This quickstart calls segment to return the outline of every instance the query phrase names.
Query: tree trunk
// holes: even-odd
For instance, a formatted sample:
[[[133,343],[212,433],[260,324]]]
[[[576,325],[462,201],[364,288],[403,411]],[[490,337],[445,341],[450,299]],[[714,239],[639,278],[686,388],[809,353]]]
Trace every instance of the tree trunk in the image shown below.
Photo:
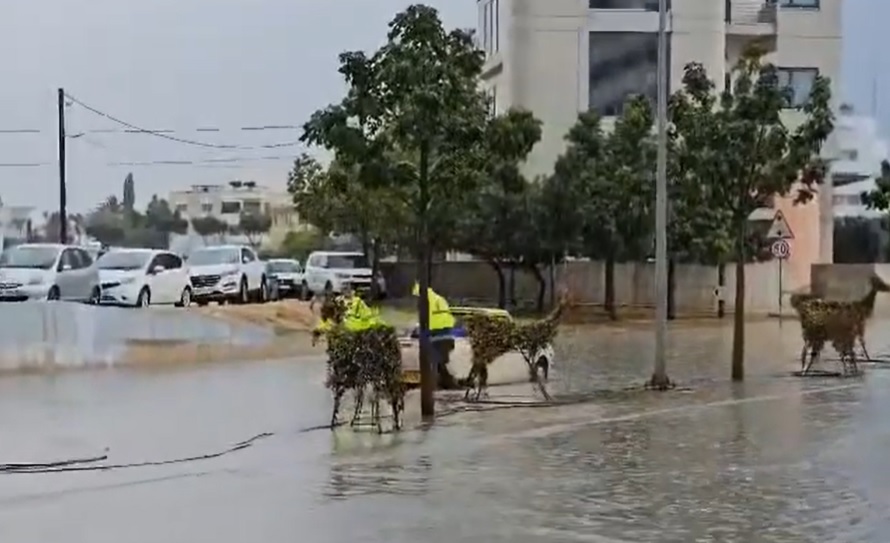
[[[371,264],[372,276],[371,287],[370,292],[372,300],[378,300],[380,296],[380,286],[377,279],[380,268],[380,242],[379,238],[374,238],[372,242],[370,260]]]
[[[486,261],[494,270],[497,276],[498,282],[498,307],[501,309],[505,309],[506,305],[506,281],[501,263],[494,259],[490,259]]]
[[[516,263],[511,262],[510,266],[509,281],[509,302],[510,308],[514,310],[517,305],[516,296]]]
[[[418,260],[419,295],[417,299],[417,306],[419,326],[419,357],[421,389],[421,414],[423,419],[428,420],[435,416],[435,401],[434,396],[437,385],[437,374],[432,366],[428,292],[431,275],[430,240],[428,228],[428,214],[427,210],[430,198],[429,193],[429,145],[421,143],[419,162],[419,199],[417,213],[419,227],[418,238],[418,249],[421,256]]]
[[[667,320],[676,320],[676,303],[675,299],[676,289],[676,261],[672,258],[668,258],[668,280],[667,303]]]
[[[736,276],[733,339],[732,350],[732,366],[731,377],[733,381],[744,381],[744,375],[745,314],[745,241],[746,237],[744,231],[738,236],[736,256]]]
[[[549,289],[550,297],[549,304],[551,308],[555,307],[556,301],[555,281],[556,281],[555,259],[552,259],[549,268]]]
[[[615,257],[611,254],[607,256],[605,263],[605,299],[604,308],[610,319],[614,321],[617,320],[617,312],[615,300],[615,279],[614,275],[615,271]]]
[[[529,270],[534,276],[538,282],[539,287],[538,290],[536,302],[536,311],[540,314],[544,313],[544,304],[547,284],[543,274],[537,265],[530,265],[532,266],[527,266]]]
[[[717,316],[721,319],[725,317],[725,294],[724,290],[725,286],[725,281],[726,265],[724,262],[720,262],[717,267],[718,277],[718,287],[719,297],[717,307]]]

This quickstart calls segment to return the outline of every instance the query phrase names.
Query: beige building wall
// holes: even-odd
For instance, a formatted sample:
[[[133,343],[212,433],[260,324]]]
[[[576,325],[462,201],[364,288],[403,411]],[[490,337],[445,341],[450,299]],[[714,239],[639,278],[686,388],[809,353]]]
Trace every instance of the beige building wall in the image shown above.
[[[608,5],[608,0],[478,0],[479,16],[478,41],[489,54],[482,83],[494,95],[498,112],[514,106],[531,110],[544,122],[542,140],[526,162],[529,176],[549,175],[556,159],[565,148],[564,135],[574,123],[578,113],[590,107],[590,33],[656,33],[658,27],[657,0],[627,0],[611,3],[623,9],[591,9],[590,5]],[[760,0],[672,0],[668,23],[670,34],[670,74],[672,91],[681,84],[684,66],[691,61],[701,62],[721,89],[726,75],[747,45],[756,39],[770,51],[767,59],[784,68],[817,68],[821,74],[831,77],[835,92],[839,94],[841,42],[841,0],[818,0],[819,8],[776,6]],[[824,185],[817,203],[796,207],[779,200],[776,208],[784,210],[795,234],[788,268],[791,289],[809,285],[809,270],[811,263],[832,261],[833,220],[831,210],[831,183]],[[833,141],[825,148],[826,157],[833,157]],[[599,49],[594,55],[610,55],[608,47]],[[762,210],[761,216],[771,216],[775,210]],[[789,0],[794,5],[814,0]]]

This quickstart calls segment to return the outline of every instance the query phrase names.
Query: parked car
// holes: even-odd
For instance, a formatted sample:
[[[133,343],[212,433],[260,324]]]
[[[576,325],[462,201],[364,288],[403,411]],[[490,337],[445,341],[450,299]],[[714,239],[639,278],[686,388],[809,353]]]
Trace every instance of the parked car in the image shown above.
[[[306,262],[304,273],[304,279],[301,285],[301,297],[306,301],[315,293],[320,293],[330,288],[334,293],[340,293],[345,285],[349,285],[356,291],[369,291],[372,284],[372,269],[363,253],[359,252],[350,252],[320,251],[311,253]],[[378,295],[384,298],[386,291],[386,284],[379,272],[376,278],[378,289]]]
[[[236,245],[221,245],[200,248],[190,253],[187,262],[191,271],[192,301],[199,305],[205,305],[211,301],[249,303],[250,301],[265,302],[268,298],[268,288],[266,270],[266,264],[258,258],[254,250],[248,246]]]
[[[104,253],[96,262],[101,283],[101,304],[141,307],[162,304],[173,304],[179,306],[187,306],[191,304],[192,290],[188,269],[180,257],[173,253],[166,251],[147,249],[115,249]]]
[[[84,248],[48,243],[26,243],[7,249],[0,256],[0,301],[48,300],[62,300],[98,303],[100,296],[99,277],[92,258]]]
[[[449,369],[456,378],[466,378],[469,374],[472,362],[472,350],[466,335],[464,321],[467,316],[473,314],[484,314],[495,317],[513,319],[508,311],[496,308],[452,307],[451,311],[456,320],[453,332],[455,348],[450,357]],[[493,363],[489,371],[489,384],[508,384],[530,379],[528,363],[519,351],[505,353]],[[419,326],[413,326],[401,340],[405,379],[409,383],[419,382],[419,366],[417,346]],[[554,365],[554,349],[549,345],[532,357],[533,366],[539,377],[547,380]]]
[[[293,259],[271,259],[267,261],[267,277],[274,280],[278,290],[278,295],[282,298],[297,295],[304,279],[304,275],[302,267],[298,261]]]

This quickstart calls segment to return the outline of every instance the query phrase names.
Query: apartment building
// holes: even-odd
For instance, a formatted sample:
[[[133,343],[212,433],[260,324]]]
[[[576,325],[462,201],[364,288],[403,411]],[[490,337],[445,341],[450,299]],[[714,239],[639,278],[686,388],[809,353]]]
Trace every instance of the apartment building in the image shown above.
[[[594,109],[609,117],[619,114],[625,98],[632,93],[656,97],[658,0],[478,0],[478,41],[488,55],[482,82],[493,98],[497,112],[513,106],[530,109],[544,122],[542,140],[529,158],[527,167],[529,175],[548,174],[565,145],[563,138],[581,110]],[[841,0],[668,0],[669,76],[672,91],[681,83],[684,66],[693,60],[703,64],[720,88],[744,49],[756,40],[769,52],[766,59],[780,67],[782,80],[793,89],[796,100],[806,97],[815,74],[822,74],[839,83],[841,56]],[[784,212],[795,233],[789,270],[793,284],[808,284],[810,263],[832,259],[832,239],[831,186],[828,182],[817,203],[793,209],[789,202],[778,201],[776,206]],[[833,155],[834,144],[830,141],[825,153]],[[775,210],[764,210],[765,217]]]
[[[890,148],[887,141],[879,135],[877,122],[872,116],[856,112],[851,105],[842,105],[839,109],[835,130],[838,152],[838,159],[833,165],[833,209],[835,218],[852,218],[878,219],[886,216],[886,212],[868,209],[861,203],[861,193],[876,189],[876,179],[881,173],[881,162],[890,158]]]
[[[184,217],[189,219],[195,217],[214,216],[233,227],[237,225],[242,212],[267,214],[272,218],[272,227],[263,240],[263,245],[277,245],[289,231],[301,229],[302,225],[294,207],[291,195],[284,190],[275,190],[252,181],[232,181],[226,184],[207,184],[193,185],[184,190],[172,191],[168,198],[170,205]]]

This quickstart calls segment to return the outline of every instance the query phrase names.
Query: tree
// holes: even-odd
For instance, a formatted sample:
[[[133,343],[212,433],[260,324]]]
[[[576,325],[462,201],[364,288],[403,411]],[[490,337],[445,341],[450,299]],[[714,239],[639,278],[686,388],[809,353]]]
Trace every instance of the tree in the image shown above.
[[[208,239],[212,236],[219,236],[228,232],[228,224],[214,216],[205,216],[203,217],[195,217],[191,219],[191,226],[202,238],[205,245],[208,245]]]
[[[305,264],[305,262],[311,252],[324,249],[326,236],[313,227],[312,229],[297,231],[288,231],[280,247],[279,253],[287,257],[296,259]]]
[[[153,195],[147,206],[144,217],[145,225],[149,228],[155,230],[169,242],[169,236],[172,234],[178,234],[182,235],[188,232],[188,221],[183,218],[179,212],[171,209],[169,202],[165,199]]]
[[[573,223],[581,225],[581,254],[591,258],[602,258],[605,262],[605,308],[612,320],[617,319],[614,270],[617,260],[644,258],[650,249],[653,224],[655,146],[652,136],[653,116],[650,104],[643,96],[629,97],[611,133],[605,136],[598,114],[592,111],[583,112],[567,135],[568,148],[558,160],[555,169],[555,183],[561,185],[562,190],[575,197],[581,208],[581,221],[574,215]]]
[[[427,293],[430,277],[431,247],[446,240],[445,230],[456,222],[451,207],[481,182],[481,146],[490,105],[478,86],[485,55],[475,48],[471,32],[460,30],[446,32],[436,10],[423,5],[412,5],[395,17],[390,24],[386,43],[368,60],[363,53],[341,54],[341,71],[350,87],[344,102],[315,113],[306,126],[303,140],[335,151],[337,158],[360,169],[359,178],[364,185],[391,187],[404,196],[410,209],[415,237],[420,293]],[[430,348],[428,298],[422,294],[418,299],[420,330],[421,410],[426,418],[434,414],[433,393],[435,384],[429,357]]]
[[[100,208],[100,209],[88,215],[85,227],[86,234],[94,238],[105,246],[118,246],[123,245],[127,235],[127,226],[121,214],[108,211]]]
[[[738,381],[744,378],[744,360],[745,264],[749,258],[749,215],[758,208],[768,206],[772,197],[793,195],[796,204],[811,201],[828,168],[820,157],[821,147],[833,128],[833,116],[830,107],[830,80],[820,76],[815,79],[809,97],[798,108],[801,122],[794,128],[786,123],[786,111],[792,105],[790,89],[780,87],[776,66],[762,62],[762,53],[754,48],[747,50],[732,72],[732,86],[716,97],[714,91],[715,86],[700,63],[686,65],[682,89],[672,97],[672,112],[680,137],[694,143],[690,150],[698,155],[695,167],[699,180],[707,180],[709,205],[727,214],[730,238],[733,243],[736,266],[735,306],[732,363],[732,379]]]
[[[242,212],[239,217],[238,230],[246,236],[250,244],[255,247],[259,245],[261,236],[269,232],[272,225],[272,218],[267,214],[256,212]]]
[[[512,109],[504,114],[493,118],[486,127],[483,150],[485,154],[484,163],[485,167],[483,183],[477,192],[470,197],[457,215],[460,222],[455,232],[457,240],[455,248],[484,259],[491,265],[497,275],[499,283],[498,303],[501,308],[506,307],[506,281],[503,268],[504,263],[514,266],[523,262],[522,253],[525,248],[520,241],[524,232],[534,231],[529,203],[532,186],[520,171],[521,164],[541,138],[541,122],[529,112]]]
[[[126,212],[133,212],[135,208],[135,188],[133,175],[132,173],[128,173],[124,181],[122,199],[123,207]]]

